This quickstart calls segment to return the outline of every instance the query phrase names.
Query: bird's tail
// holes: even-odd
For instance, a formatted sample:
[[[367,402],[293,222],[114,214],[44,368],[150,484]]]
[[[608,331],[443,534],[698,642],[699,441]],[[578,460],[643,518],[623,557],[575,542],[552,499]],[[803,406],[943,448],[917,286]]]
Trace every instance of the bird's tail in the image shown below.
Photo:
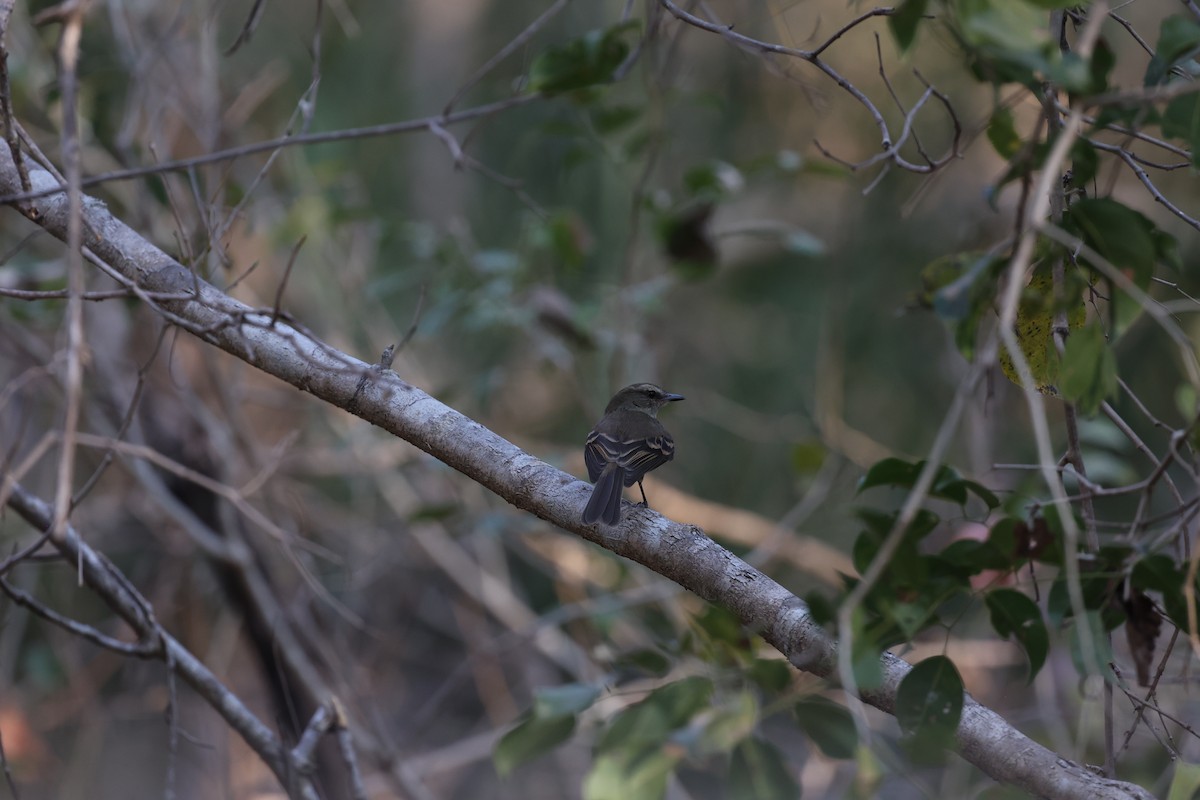
[[[621,477],[622,470],[619,465],[610,462],[606,465],[595,483],[592,494],[581,518],[585,524],[591,524],[602,519],[607,525],[614,526],[620,521],[620,505],[623,487]]]

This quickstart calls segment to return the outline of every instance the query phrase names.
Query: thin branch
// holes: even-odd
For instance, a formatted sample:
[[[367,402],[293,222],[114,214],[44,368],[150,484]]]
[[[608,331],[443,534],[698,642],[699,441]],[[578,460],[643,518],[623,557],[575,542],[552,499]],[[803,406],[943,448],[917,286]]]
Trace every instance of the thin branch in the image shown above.
[[[247,18],[234,41],[225,52],[224,56],[230,56],[237,52],[242,46],[250,41],[260,22],[267,0],[255,0]]]
[[[67,179],[67,228],[66,232],[68,284],[66,367],[66,405],[62,430],[62,439],[56,479],[54,524],[51,530],[51,538],[61,537],[71,510],[71,499],[75,468],[75,437],[78,431],[82,402],[83,365],[84,351],[83,295],[86,287],[82,255],[83,233],[80,148],[78,122],[76,70],[84,15],[90,5],[89,0],[78,0],[62,7],[63,24],[58,47],[59,77],[63,102],[62,143],[64,167]]]
[[[259,756],[285,787],[296,773],[295,765],[270,730],[191,653],[160,626],[149,611],[149,604],[117,568],[87,545],[69,522],[62,535],[50,541],[68,561],[81,564],[85,583],[145,641],[154,642],[159,655],[169,661],[194,690],[210,704]],[[46,531],[53,523],[53,507],[15,483],[7,501],[8,506],[37,529]],[[316,793],[306,779],[296,793],[304,800],[316,800]]]
[[[463,97],[494,69],[512,54],[521,48],[567,6],[570,0],[557,0],[527,26],[524,30],[511,40],[486,62],[461,85],[443,109],[443,116],[447,117],[452,114],[454,108]]]
[[[154,640],[131,643],[119,640],[102,633],[90,625],[78,622],[54,611],[24,591],[15,587],[6,580],[0,577],[0,590],[14,602],[28,609],[38,616],[76,636],[84,639],[98,646],[123,655],[141,658],[155,658],[161,655],[162,649],[161,642]]]
[[[346,712],[342,704],[337,697],[333,697],[329,700],[334,712],[333,729],[341,756],[349,774],[350,789],[353,800],[367,800],[367,793],[358,764],[353,738],[347,724]]]
[[[23,301],[34,301],[61,300],[70,298],[70,290],[28,290],[12,289],[0,287],[0,296]],[[131,290],[122,289],[120,290],[110,290],[85,292],[80,295],[80,300],[97,302],[115,299],[125,299],[136,296]],[[189,294],[164,294],[148,293],[147,296],[155,300],[182,300],[192,296]]]
[[[1134,107],[1167,101],[1200,91],[1200,81],[1176,81],[1162,85],[1135,89],[1123,89],[1092,96],[1082,100],[1080,106],[1086,108],[1094,108],[1106,106]]]
[[[274,325],[280,318],[283,296],[294,265],[300,251],[307,239],[307,235],[302,235],[293,247],[284,270],[284,274],[276,287],[276,291],[271,318],[271,324]]]
[[[16,0],[0,0],[0,108],[4,129],[4,137],[21,179],[21,186],[27,191],[30,187],[28,175],[21,150],[17,126],[12,114],[11,97],[11,86],[8,69],[8,51],[6,43],[11,15]]]
[[[165,162],[156,165],[113,171],[81,179],[80,188],[88,188],[110,182],[127,180],[174,171],[183,171],[199,166],[234,160],[246,156],[291,147],[382,137],[429,130],[435,125],[445,126],[486,117],[529,104],[543,98],[539,92],[513,97],[446,115],[438,115],[407,121],[318,133],[288,136],[226,149],[196,157]],[[64,183],[44,185],[29,191],[14,191],[0,197],[0,204],[20,203],[60,193],[67,188]]]
[[[48,529],[28,545],[0,562],[0,576],[7,574],[13,567],[34,554],[46,543],[50,536],[50,532]]]
[[[1195,229],[1200,230],[1200,220],[1189,215],[1165,197],[1153,182],[1147,172],[1137,162],[1134,156],[1124,148],[1092,141],[1092,145],[1099,150],[1113,153],[1124,162],[1151,194],[1155,201],[1162,205],[1177,217]]]
[[[892,141],[887,125],[878,109],[863,93],[819,57],[832,44],[854,27],[871,18],[893,13],[893,9],[876,9],[857,18],[840,29],[824,43],[813,50],[804,50],[761,41],[734,31],[732,25],[724,26],[703,19],[682,9],[671,0],[660,0],[662,6],[678,19],[700,29],[719,35],[731,43],[759,52],[789,56],[811,63],[857,100],[871,114],[882,138],[881,148],[886,151],[891,148]]]
[[[139,367],[133,392],[126,406],[126,410],[114,438],[119,440],[124,438],[133,422],[135,414],[139,407],[146,384],[146,374],[156,359],[160,348],[169,330],[168,326],[161,326],[152,351],[144,364]],[[89,477],[72,497],[72,506],[77,507],[98,482],[113,460],[113,451],[110,449],[105,451],[100,462]]]

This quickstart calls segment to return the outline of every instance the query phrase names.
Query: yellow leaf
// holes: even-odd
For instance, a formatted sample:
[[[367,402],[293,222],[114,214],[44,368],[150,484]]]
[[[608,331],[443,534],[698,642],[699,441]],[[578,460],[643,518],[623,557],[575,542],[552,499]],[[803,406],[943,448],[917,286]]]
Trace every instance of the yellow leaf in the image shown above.
[[[1052,270],[1047,262],[1035,267],[1032,277],[1021,298],[1014,327],[1014,332],[1021,350],[1029,366],[1035,387],[1042,394],[1058,396],[1057,386],[1060,358],[1054,344],[1054,319],[1061,306],[1056,306]],[[1069,267],[1065,290],[1068,329],[1075,330],[1082,326],[1086,317],[1086,310],[1076,271]],[[1000,365],[1005,376],[1018,386],[1022,385],[1011,356],[1007,349],[1002,346],[999,357]]]

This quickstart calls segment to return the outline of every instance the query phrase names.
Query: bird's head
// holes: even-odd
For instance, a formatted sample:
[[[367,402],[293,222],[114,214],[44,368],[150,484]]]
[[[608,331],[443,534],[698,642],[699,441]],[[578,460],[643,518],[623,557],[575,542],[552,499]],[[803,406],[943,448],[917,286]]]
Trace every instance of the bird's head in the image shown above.
[[[612,399],[605,410],[606,414],[619,409],[624,409],[640,411],[654,418],[663,406],[670,402],[677,401],[685,399],[682,395],[669,393],[652,383],[636,383],[621,389]]]

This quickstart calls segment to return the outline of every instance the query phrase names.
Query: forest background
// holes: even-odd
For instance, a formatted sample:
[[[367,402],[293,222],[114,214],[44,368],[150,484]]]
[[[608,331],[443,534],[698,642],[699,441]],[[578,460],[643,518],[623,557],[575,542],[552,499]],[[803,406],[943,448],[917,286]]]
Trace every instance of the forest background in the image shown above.
[[[4,477],[0,731],[8,790],[16,797],[654,797],[1189,796],[1200,781],[1189,663],[1196,645],[1196,335],[1200,10],[1193,2],[912,1],[881,9],[833,2],[333,2],[0,4],[5,54],[0,192],[12,207],[0,229],[0,464]],[[645,481],[652,512],[626,509],[620,529],[587,529],[577,520],[588,488],[554,469],[582,476],[582,440],[617,387],[647,379],[688,397],[663,413],[679,457]]]

